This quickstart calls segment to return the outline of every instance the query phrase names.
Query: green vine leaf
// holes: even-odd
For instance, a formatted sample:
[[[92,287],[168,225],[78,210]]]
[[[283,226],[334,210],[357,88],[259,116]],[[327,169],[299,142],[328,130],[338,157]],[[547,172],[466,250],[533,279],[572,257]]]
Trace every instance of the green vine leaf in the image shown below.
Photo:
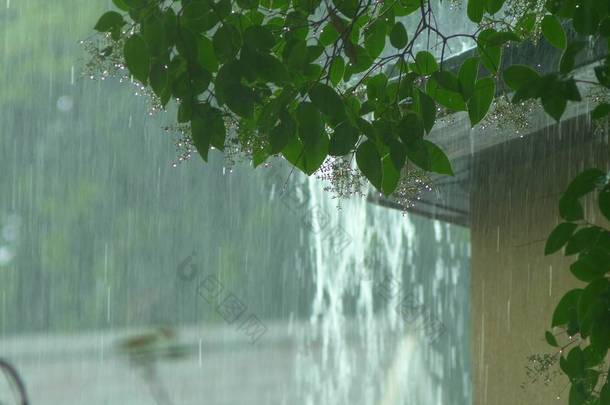
[[[382,168],[381,157],[375,145],[372,141],[368,140],[359,145],[356,152],[356,162],[361,171],[366,177],[377,189],[382,190],[382,186],[383,172]]]
[[[392,28],[390,35],[390,42],[395,48],[400,49],[404,48],[408,42],[408,37],[407,32],[404,26],[401,22],[396,22]]]
[[[441,174],[453,175],[453,172],[450,161],[443,151],[435,144],[426,140],[423,140],[407,147],[407,157],[411,161],[424,170],[434,172]]]
[[[100,17],[98,21],[94,27],[95,30],[102,32],[109,32],[114,30],[118,28],[119,30],[125,23],[123,17],[118,12],[110,11],[105,13]]]
[[[577,224],[566,222],[558,225],[551,233],[546,243],[544,250],[545,255],[551,254],[559,250],[567,243],[574,232],[577,228]]]
[[[472,21],[476,23],[481,23],[486,7],[486,0],[468,0],[467,7],[467,12],[468,18]]]
[[[545,339],[549,345],[554,346],[552,347],[557,347],[559,346],[555,337],[551,332],[547,331],[545,333]]]
[[[416,54],[415,63],[412,67],[415,72],[421,75],[429,75],[438,70],[438,64],[432,54],[426,51],[421,51]]]
[[[583,291],[582,289],[573,289],[566,293],[562,298],[558,304],[553,314],[551,327],[558,326],[567,325],[571,321],[577,321],[577,309],[578,301]]]
[[[144,84],[147,83],[150,66],[150,58],[145,41],[143,40],[141,36],[136,34],[131,37],[125,42],[124,49],[125,63],[131,75]]]
[[[317,82],[309,91],[309,96],[314,105],[324,114],[337,120],[342,118],[345,114],[345,110],[343,102],[341,98],[330,86],[318,83]]]
[[[542,32],[547,41],[552,45],[557,48],[562,50],[566,48],[567,44],[567,38],[559,20],[556,16],[548,14],[544,17],[541,24]]]
[[[495,81],[491,78],[487,77],[479,80],[476,82],[474,92],[468,102],[468,110],[470,121],[473,126],[480,122],[484,118],[488,111],[495,95]]]

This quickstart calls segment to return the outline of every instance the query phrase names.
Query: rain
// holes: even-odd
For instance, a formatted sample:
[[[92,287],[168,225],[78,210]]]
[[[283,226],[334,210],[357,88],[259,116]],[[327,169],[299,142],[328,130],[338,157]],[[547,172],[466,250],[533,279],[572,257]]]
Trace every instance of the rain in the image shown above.
[[[144,88],[130,80],[89,76],[87,46],[97,17],[112,6],[111,1],[41,0],[7,0],[0,12],[0,357],[18,375],[0,379],[0,404],[17,404],[22,387],[31,405],[76,404],[145,404],[452,405],[516,403],[554,403],[566,381],[525,389],[527,356],[547,351],[543,337],[558,299],[575,284],[562,257],[544,257],[543,248],[547,235],[557,223],[557,197],[576,174],[586,167],[610,168],[607,128],[591,130],[588,102],[571,105],[564,121],[557,125],[538,105],[524,104],[518,112],[497,99],[495,112],[480,125],[471,129],[466,112],[440,119],[430,137],[448,151],[456,176],[426,175],[403,187],[408,208],[367,189],[365,195],[337,199],[327,181],[335,167],[308,177],[277,157],[256,168],[212,150],[206,164],[187,147],[171,106],[169,113],[152,106]],[[454,4],[435,15],[450,33],[470,28],[463,6]],[[445,56],[459,56],[476,45],[467,41],[457,43]],[[583,68],[582,78],[593,74]]]

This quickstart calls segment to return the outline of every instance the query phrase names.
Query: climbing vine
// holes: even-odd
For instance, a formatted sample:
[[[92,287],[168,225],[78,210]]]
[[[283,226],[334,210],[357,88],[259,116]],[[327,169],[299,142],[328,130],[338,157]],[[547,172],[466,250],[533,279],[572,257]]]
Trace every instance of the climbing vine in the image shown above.
[[[564,255],[578,257],[570,266],[571,273],[579,280],[587,283],[585,287],[568,291],[560,300],[553,314],[551,326],[560,329],[559,333],[546,332],[546,339],[549,344],[559,349],[550,358],[549,366],[559,360],[560,369],[569,377],[571,385],[569,396],[569,404],[610,404],[610,385],[606,357],[610,344],[610,281],[607,276],[610,271],[610,230],[590,223],[585,219],[583,207],[580,200],[588,194],[596,194],[599,210],[606,219],[610,221],[610,174],[596,169],[591,169],[583,172],[574,179],[560,199],[559,204],[560,217],[565,221],[556,226],[549,236],[545,246],[545,254],[551,254],[563,249]]]

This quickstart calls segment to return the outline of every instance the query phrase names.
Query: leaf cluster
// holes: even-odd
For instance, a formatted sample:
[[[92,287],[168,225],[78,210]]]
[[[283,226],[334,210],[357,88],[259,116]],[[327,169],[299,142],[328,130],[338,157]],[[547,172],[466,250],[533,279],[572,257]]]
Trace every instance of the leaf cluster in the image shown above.
[[[445,34],[437,24],[430,0],[394,0],[386,2],[352,0],[112,0],[119,11],[110,11],[102,15],[94,28],[116,40],[123,40],[122,56],[132,77],[152,89],[164,107],[172,100],[178,104],[177,122],[190,124],[193,144],[205,161],[211,147],[224,151],[229,123],[236,123],[247,144],[263,145],[251,154],[255,167],[274,155],[280,155],[308,175],[316,172],[328,157],[353,157],[358,168],[374,187],[386,195],[394,193],[407,161],[430,173],[453,174],[450,162],[443,150],[426,138],[435,125],[439,110],[466,111],[473,126],[482,120],[488,112],[499,89],[514,90],[513,102],[539,98],[547,113],[559,121],[569,101],[582,100],[573,72],[579,52],[586,48],[585,41],[569,41],[563,26],[571,23],[577,33],[607,39],[610,31],[607,2],[600,0],[548,0],[541,26],[546,41],[564,52],[557,72],[544,75],[529,67],[517,64],[502,70],[502,50],[509,42],[521,42],[532,28],[529,14],[511,26],[483,25],[473,33]],[[477,52],[452,71],[443,67],[446,51],[454,40],[472,41]],[[468,0],[467,16],[478,24],[502,10],[505,0]],[[610,87],[610,58],[595,69],[600,87]],[[431,35],[437,39],[440,57],[426,50],[416,51],[416,45]],[[602,104],[594,112],[594,117],[603,117],[610,113],[610,105]],[[418,22],[407,26],[405,16],[413,15]]]
[[[560,359],[560,368],[571,380],[570,405],[590,403],[605,404],[610,403],[610,384],[606,377],[605,384],[601,378],[608,374],[599,372],[610,347],[610,280],[607,276],[610,272],[610,230],[585,222],[581,199],[589,194],[596,193],[600,213],[610,221],[610,185],[608,174],[596,169],[590,169],[579,174],[570,184],[560,200],[559,205],[560,216],[564,221],[555,227],[549,236],[545,246],[545,254],[551,254],[563,249],[565,256],[576,256],[576,261],[570,266],[570,270],[575,277],[587,283],[586,288],[573,289],[563,296],[554,311],[551,327],[564,326],[569,336],[578,336],[584,343],[571,349],[567,356]],[[546,332],[546,341],[553,346],[559,346],[555,337],[550,332]]]

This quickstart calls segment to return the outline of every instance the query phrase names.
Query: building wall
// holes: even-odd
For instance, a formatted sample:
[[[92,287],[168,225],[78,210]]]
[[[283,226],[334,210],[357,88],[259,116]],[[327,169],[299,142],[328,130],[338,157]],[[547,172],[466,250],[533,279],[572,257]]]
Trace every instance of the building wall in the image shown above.
[[[561,392],[568,380],[560,374],[547,387],[542,380],[532,384],[526,373],[529,355],[553,352],[544,339],[544,332],[549,329],[553,310],[565,292],[582,284],[571,275],[569,265],[573,259],[564,257],[560,252],[546,258],[543,251],[546,237],[559,221],[557,204],[560,195],[572,178],[583,169],[595,166],[609,170],[609,152],[607,135],[595,135],[583,121],[572,121],[522,139],[518,138],[489,150],[473,163],[473,187],[471,195],[472,240],[471,306],[474,404],[567,404],[568,390]],[[592,201],[587,201],[587,218],[593,222],[602,222],[600,216],[593,208]]]

